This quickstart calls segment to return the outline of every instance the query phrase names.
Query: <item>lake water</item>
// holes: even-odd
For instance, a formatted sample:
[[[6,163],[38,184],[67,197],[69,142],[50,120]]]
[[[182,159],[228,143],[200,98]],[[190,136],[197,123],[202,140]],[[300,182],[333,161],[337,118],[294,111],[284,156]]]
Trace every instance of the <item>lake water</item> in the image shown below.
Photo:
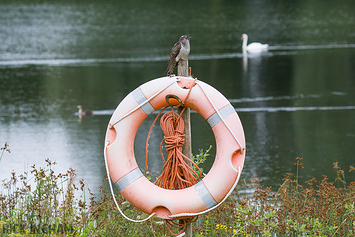
[[[180,5],[175,2],[129,1],[74,1],[63,1],[56,3],[40,1],[3,1],[0,6],[0,146],[7,142],[12,153],[5,153],[0,163],[0,180],[8,179],[12,170],[19,174],[30,169],[31,165],[44,166],[46,157],[58,163],[55,169],[61,173],[70,168],[76,169],[78,178],[83,178],[90,189],[96,193],[105,173],[103,155],[104,139],[107,125],[113,111],[125,96],[140,85],[150,80],[163,76],[171,48],[183,33],[192,36],[189,60],[193,76],[213,86],[228,98],[240,116],[246,134],[247,150],[243,177],[250,177],[253,172],[263,179],[263,184],[278,189],[286,172],[294,172],[295,157],[303,157],[304,168],[301,172],[302,181],[327,175],[333,180],[336,176],[332,162],[337,162],[345,171],[346,181],[354,181],[355,175],[347,172],[350,165],[354,165],[355,131],[355,29],[354,1],[324,1],[181,1]],[[193,153],[213,145],[210,158],[205,165],[206,170],[212,165],[215,143],[210,126],[197,114],[192,112]],[[162,134],[156,125],[150,141],[149,169],[160,171],[162,164],[158,149]],[[250,42],[261,42],[270,44],[270,50],[262,54],[243,56],[240,37],[244,33],[248,33]],[[140,166],[144,163],[145,137],[155,116],[149,116],[139,130],[135,144],[136,157]],[[96,115],[78,121],[76,106],[80,104],[95,111]]]

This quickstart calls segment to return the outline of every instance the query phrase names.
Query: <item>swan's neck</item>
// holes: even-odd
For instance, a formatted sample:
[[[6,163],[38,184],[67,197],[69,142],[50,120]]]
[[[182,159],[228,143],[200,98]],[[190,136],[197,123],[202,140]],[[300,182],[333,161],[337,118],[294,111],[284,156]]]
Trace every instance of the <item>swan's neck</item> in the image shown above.
[[[244,37],[243,38],[243,42],[242,49],[245,50],[247,46],[248,37],[246,36]]]
[[[79,108],[79,109],[78,113],[80,117],[82,114],[82,108]]]

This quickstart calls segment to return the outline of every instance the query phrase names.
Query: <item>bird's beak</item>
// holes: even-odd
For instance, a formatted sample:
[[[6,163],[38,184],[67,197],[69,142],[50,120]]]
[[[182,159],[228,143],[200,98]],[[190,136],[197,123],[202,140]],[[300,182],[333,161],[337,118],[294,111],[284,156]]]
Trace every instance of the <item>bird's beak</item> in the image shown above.
[[[241,37],[241,40],[244,40],[244,37]]]

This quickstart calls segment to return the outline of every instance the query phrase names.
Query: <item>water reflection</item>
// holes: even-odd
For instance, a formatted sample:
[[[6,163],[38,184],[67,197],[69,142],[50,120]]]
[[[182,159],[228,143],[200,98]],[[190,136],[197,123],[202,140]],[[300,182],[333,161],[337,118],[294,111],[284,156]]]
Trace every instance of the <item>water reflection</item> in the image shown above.
[[[246,51],[243,51],[243,62],[242,60],[243,64],[243,73],[245,74],[247,73],[248,65],[248,56]]]
[[[245,92],[249,97],[254,98],[264,96],[262,86],[261,80],[262,80],[261,74],[263,69],[262,66],[262,62],[265,52],[259,51],[251,53],[244,49],[243,50],[243,67],[242,86]],[[255,158],[260,161],[262,160],[264,164],[270,157],[268,154],[264,155],[261,155],[267,148],[268,150],[266,141],[268,140],[269,133],[266,124],[266,113],[255,113],[252,119],[254,125],[255,131],[255,144],[259,144],[257,147],[251,146],[250,147],[251,143],[247,143],[247,151],[252,150],[258,150],[260,155]],[[251,165],[249,168],[249,175],[252,173],[257,173],[258,167]],[[256,107],[265,107],[266,104],[262,101],[254,101]],[[250,159],[248,152],[246,159]],[[242,42],[245,44],[246,41]],[[253,164],[254,162],[248,163]]]

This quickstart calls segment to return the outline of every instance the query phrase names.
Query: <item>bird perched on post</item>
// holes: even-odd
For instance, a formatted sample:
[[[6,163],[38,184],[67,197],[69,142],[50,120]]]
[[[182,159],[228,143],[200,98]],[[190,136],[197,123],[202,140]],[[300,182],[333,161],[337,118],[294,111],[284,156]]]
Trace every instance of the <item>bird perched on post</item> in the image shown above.
[[[169,61],[165,71],[165,72],[168,76],[172,75],[174,70],[177,66],[178,61],[181,59],[185,60],[185,59],[188,55],[190,51],[190,41],[191,37],[188,35],[182,35],[179,40],[173,47],[171,52],[170,55]]]

